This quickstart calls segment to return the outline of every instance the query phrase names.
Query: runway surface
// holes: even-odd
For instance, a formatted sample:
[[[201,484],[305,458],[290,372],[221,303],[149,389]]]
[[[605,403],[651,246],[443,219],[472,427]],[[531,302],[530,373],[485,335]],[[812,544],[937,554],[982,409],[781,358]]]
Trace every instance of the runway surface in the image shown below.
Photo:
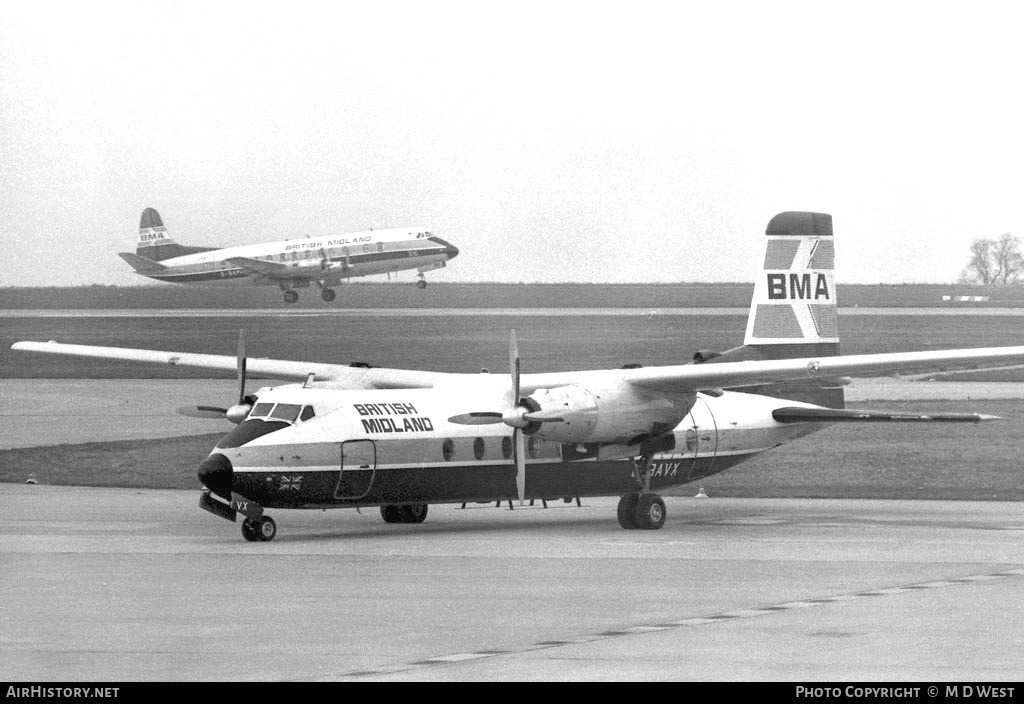
[[[5,430],[0,436],[0,449],[92,442],[159,438],[225,432],[228,426],[219,420],[189,418],[176,413],[177,407],[201,405],[228,406],[238,397],[237,381],[229,379],[150,380],[130,379],[0,379],[0,419]],[[886,379],[856,379],[846,390],[847,403],[874,401],[967,399],[974,400],[1024,398],[1024,384],[1004,382],[928,382]],[[251,390],[275,382],[262,380],[251,385]]]
[[[196,492],[0,485],[0,678],[10,681],[273,680],[532,680],[1011,681],[1024,675],[1020,654],[1024,640],[1024,507],[1017,503],[703,499],[669,498],[667,523],[661,531],[624,531],[616,524],[614,498],[549,509],[433,506],[424,525],[384,524],[376,511],[275,511],[279,535],[272,543],[246,543],[234,525],[199,510]]]

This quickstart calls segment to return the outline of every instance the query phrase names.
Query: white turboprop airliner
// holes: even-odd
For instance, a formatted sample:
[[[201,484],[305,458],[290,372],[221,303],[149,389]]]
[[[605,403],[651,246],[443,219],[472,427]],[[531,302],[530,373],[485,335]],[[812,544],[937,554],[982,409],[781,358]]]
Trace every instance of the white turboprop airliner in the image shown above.
[[[967,413],[920,414],[844,409],[842,377],[1018,365],[1024,362],[1024,346],[840,356],[830,215],[787,211],[769,221],[763,263],[758,271],[744,345],[720,354],[698,352],[693,363],[671,366],[523,374],[513,332],[510,347],[511,375],[446,373],[246,358],[240,337],[238,357],[19,341],[16,350],[155,363],[206,370],[237,371],[241,386],[238,403],[227,410],[201,407],[191,412],[224,416],[236,423],[198,468],[202,508],[231,521],[243,514],[242,533],[247,540],[272,540],[277,525],[263,510],[379,506],[385,522],[419,523],[431,504],[619,495],[618,520],[625,529],[657,529],[665,523],[665,504],[655,491],[708,476],[834,422],[924,421],[979,422],[993,417]],[[264,377],[301,381],[245,394],[245,369]]]
[[[395,228],[225,248],[215,248],[179,245],[170,237],[157,211],[147,207],[142,213],[136,253],[118,253],[137,273],[156,280],[184,284],[213,285],[275,285],[281,288],[286,302],[294,303],[299,299],[295,288],[304,288],[313,283],[319,287],[324,301],[334,301],[335,293],[332,287],[349,278],[415,269],[419,272],[418,287],[426,287],[424,272],[446,266],[446,262],[459,254],[458,249],[423,227]]]

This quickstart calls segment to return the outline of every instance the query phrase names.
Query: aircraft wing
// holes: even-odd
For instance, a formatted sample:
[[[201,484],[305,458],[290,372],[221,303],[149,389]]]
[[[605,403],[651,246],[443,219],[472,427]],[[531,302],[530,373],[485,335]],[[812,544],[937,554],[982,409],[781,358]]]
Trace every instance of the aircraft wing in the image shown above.
[[[595,375],[613,374],[620,380],[655,392],[680,393],[813,379],[827,379],[846,376],[881,376],[899,373],[1004,367],[1024,364],[1024,346],[836,356],[678,365],[614,370],[532,374],[523,375],[521,387],[526,394],[538,389],[573,384],[584,384]]]
[[[854,376],[912,373],[934,370],[989,368],[1024,364],[1024,347],[986,348],[731,362],[607,370],[522,374],[521,393],[529,394],[539,389],[577,384],[584,385],[612,382],[628,383],[655,393],[674,394],[779,382]],[[465,379],[479,380],[480,375],[447,373],[255,358],[247,360],[248,370],[252,375],[283,380],[306,380],[311,373],[316,381],[334,382],[339,388],[363,389],[408,388],[428,388]],[[44,343],[22,341],[11,346],[16,350],[129,361],[226,372],[236,371],[237,358],[232,356],[65,344],[51,341]],[[489,375],[488,383],[497,380],[499,375]]]
[[[272,262],[245,257],[231,257],[224,260],[229,264],[255,273],[261,275],[273,278],[295,278],[292,273],[295,269],[284,263]]]
[[[377,367],[355,366],[257,358],[250,358],[245,361],[249,376],[294,381],[306,381],[312,373],[313,380],[331,382],[346,389],[430,388],[441,378],[448,376],[440,373],[390,369]],[[232,373],[236,373],[238,361],[236,356],[163,351],[44,342],[20,341],[11,346],[14,350],[123,361]]]

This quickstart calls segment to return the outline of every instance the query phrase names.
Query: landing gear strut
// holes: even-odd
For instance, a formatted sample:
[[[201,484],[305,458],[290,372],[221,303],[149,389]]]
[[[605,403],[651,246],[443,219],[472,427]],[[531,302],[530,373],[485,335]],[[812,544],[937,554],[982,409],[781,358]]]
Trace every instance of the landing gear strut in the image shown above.
[[[617,515],[620,525],[625,529],[638,529],[651,530],[660,529],[664,524],[666,517],[666,509],[663,499],[658,495],[650,492],[650,481],[653,470],[653,447],[649,441],[644,441],[641,446],[641,455],[635,470],[635,476],[638,486],[638,491],[621,497],[617,509]]]

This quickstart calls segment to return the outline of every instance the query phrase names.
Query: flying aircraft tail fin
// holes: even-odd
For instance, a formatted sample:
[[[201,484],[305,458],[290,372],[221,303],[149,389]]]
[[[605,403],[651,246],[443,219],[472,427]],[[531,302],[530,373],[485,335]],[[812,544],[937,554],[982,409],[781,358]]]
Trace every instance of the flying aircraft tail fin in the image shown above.
[[[828,357],[839,355],[838,311],[834,275],[834,247],[831,215],[807,212],[783,212],[772,218],[767,227],[762,265],[757,274],[743,346],[714,357],[715,362],[806,357]],[[839,379],[827,381],[810,380],[806,382],[780,384],[744,389],[750,392],[793,399],[835,408],[844,408],[843,383]]]
[[[163,223],[160,215],[155,209],[147,207],[141,215],[136,251],[137,256],[154,262],[158,262],[185,255],[209,251],[214,248],[202,247],[189,247],[180,245],[171,237]],[[135,263],[129,262],[135,268]]]

